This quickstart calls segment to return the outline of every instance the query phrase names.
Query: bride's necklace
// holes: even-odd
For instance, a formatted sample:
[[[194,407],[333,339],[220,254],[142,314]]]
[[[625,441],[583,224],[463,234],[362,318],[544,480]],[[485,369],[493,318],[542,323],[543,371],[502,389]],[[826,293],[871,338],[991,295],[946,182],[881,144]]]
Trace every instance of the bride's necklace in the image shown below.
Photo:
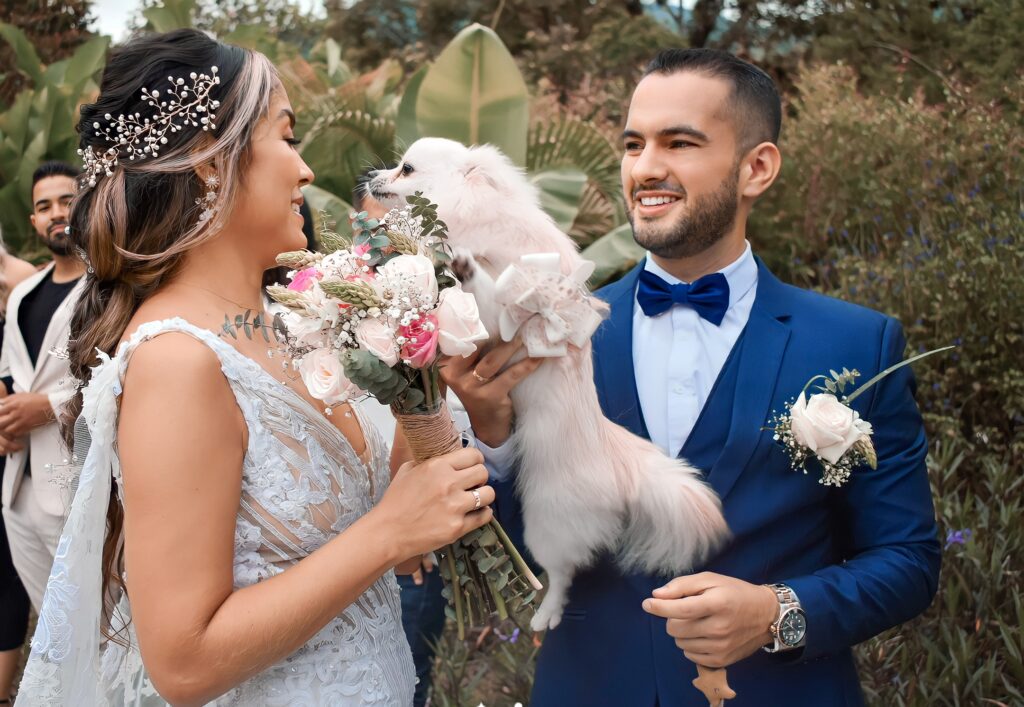
[[[262,302],[260,307],[256,308],[246,305],[240,303],[222,295],[219,293],[213,290],[203,286],[179,280],[175,284],[184,286],[204,291],[215,296],[216,297],[237,307],[243,311],[263,311]]]

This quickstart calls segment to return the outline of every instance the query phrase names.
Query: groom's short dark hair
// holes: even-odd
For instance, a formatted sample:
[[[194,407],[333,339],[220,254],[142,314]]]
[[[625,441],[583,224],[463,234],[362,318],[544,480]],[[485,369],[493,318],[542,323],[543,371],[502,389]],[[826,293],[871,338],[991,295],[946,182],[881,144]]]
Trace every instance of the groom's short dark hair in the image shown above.
[[[781,124],[781,99],[774,81],[763,70],[727,52],[711,49],[696,48],[692,49],[669,49],[661,51],[646,67],[644,77],[652,74],[669,75],[680,72],[689,71],[728,81],[732,86],[730,105],[732,116],[736,125],[739,149],[744,152],[762,142],[778,143]]]

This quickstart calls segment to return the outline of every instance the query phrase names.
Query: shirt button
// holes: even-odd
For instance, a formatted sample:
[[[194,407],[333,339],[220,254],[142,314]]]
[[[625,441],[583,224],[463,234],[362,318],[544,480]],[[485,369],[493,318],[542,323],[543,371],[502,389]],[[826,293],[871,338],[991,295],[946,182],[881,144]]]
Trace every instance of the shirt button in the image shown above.
[[[684,387],[680,385],[676,385],[673,389],[673,392],[678,395],[680,395],[684,394]]]

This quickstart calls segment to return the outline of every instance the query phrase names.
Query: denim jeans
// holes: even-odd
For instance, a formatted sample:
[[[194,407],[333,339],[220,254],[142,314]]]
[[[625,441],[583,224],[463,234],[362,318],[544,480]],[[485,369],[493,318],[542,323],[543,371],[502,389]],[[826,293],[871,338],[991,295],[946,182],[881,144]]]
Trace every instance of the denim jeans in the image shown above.
[[[401,575],[397,577],[401,592],[402,622],[404,630],[411,648],[418,679],[414,700],[414,707],[422,707],[426,704],[431,682],[431,676],[435,652],[434,648],[442,633],[445,621],[444,609],[446,601],[441,594],[443,583],[439,570],[435,568],[430,573],[424,573],[424,583],[420,586],[415,584],[411,575]]]

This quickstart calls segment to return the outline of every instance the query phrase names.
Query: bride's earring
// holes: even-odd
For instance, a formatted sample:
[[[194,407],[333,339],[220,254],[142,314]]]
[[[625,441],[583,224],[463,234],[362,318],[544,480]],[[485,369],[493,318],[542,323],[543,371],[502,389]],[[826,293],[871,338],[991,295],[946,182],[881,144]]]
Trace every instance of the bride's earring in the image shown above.
[[[210,219],[216,212],[217,187],[219,186],[219,180],[216,174],[211,174],[204,179],[207,190],[203,198],[195,200],[196,205],[202,207],[202,211],[199,217],[199,222],[204,222]]]

